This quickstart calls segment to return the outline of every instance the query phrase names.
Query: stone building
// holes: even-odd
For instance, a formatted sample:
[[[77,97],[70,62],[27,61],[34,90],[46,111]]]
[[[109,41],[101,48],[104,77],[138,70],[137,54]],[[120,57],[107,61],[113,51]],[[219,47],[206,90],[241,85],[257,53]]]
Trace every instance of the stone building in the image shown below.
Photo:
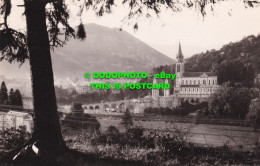
[[[26,112],[16,111],[9,110],[11,111],[0,111],[0,130],[9,128],[13,127],[17,129],[21,126],[25,126],[27,132],[31,133],[33,130],[33,120],[32,115]]]
[[[153,89],[152,92],[153,106],[156,107],[176,107],[180,105],[182,101],[187,101],[193,103],[198,103],[202,102],[207,101],[211,94],[213,94],[219,87],[217,80],[217,76],[210,72],[185,72],[185,66],[184,57],[182,53],[181,46],[179,43],[179,48],[178,53],[176,58],[177,58],[175,73],[176,74],[175,78],[174,89],[173,94],[170,94],[170,90],[168,89],[164,89],[163,96],[159,96],[159,90],[157,89]],[[158,79],[154,79],[153,83],[158,83]],[[168,79],[164,79],[164,83],[168,83]]]

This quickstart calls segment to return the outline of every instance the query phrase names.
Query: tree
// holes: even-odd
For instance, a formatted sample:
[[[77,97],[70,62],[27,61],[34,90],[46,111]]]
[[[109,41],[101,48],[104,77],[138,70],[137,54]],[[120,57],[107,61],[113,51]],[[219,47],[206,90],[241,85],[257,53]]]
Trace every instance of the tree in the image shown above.
[[[124,100],[125,96],[123,89],[120,89],[120,93],[118,95],[118,99],[120,100]]]
[[[71,110],[73,114],[74,115],[76,115],[80,114],[80,115],[84,113],[84,111],[81,103],[73,103]]]
[[[9,94],[9,100],[11,105],[15,105],[15,98],[14,91],[11,87]]]
[[[14,105],[19,106],[23,106],[22,96],[19,90],[17,88],[14,93]]]
[[[124,129],[129,129],[132,125],[133,127],[133,122],[132,117],[129,110],[127,108],[122,118],[121,125],[122,125],[126,128]]]
[[[248,120],[253,120],[255,122],[254,125],[254,129],[256,132],[257,127],[260,123],[260,99],[258,98],[254,99],[253,99],[250,104],[249,109],[249,111],[246,117],[247,117]]]
[[[227,83],[220,88],[218,89],[216,93],[212,94],[210,98],[209,105],[209,109],[211,112],[221,116],[227,116],[235,118],[244,119],[249,110],[250,101],[255,98],[259,96],[259,90],[254,88],[239,87],[241,85],[237,85],[233,87],[229,87]]]
[[[224,116],[229,115],[231,114],[230,110],[229,99],[232,92],[230,91],[233,91],[233,88],[227,86],[229,85],[226,84],[224,85],[215,92],[217,93],[212,94],[210,98],[209,105],[209,111],[210,109],[211,113],[216,114],[219,116]]]
[[[33,142],[37,141],[37,146],[41,152],[41,157],[46,156],[51,156],[54,160],[57,155],[62,153],[66,147],[62,137],[57,110],[56,98],[55,95],[53,73],[50,50],[51,47],[62,46],[69,37],[74,37],[74,31],[69,25],[68,20],[70,15],[66,5],[63,0],[24,0],[25,13],[27,27],[26,28],[26,34],[9,27],[8,28],[7,19],[11,12],[11,0],[2,0],[0,6],[0,13],[4,18],[4,22],[0,24],[1,28],[0,33],[0,47],[1,55],[0,60],[6,60],[10,62],[17,61],[23,64],[27,58],[30,63],[34,112],[35,113],[34,130],[32,138]],[[196,7],[205,16],[205,7],[215,3],[215,1],[185,1],[182,3],[177,3],[173,0],[165,1],[158,1],[126,0],[121,2],[129,7],[129,13],[125,19],[136,19],[142,16],[149,18],[154,14],[159,16],[161,8],[168,8],[174,11],[180,11],[181,7]],[[97,15],[101,16],[106,13],[111,13],[111,6],[116,6],[113,0],[93,1],[89,1],[81,0],[82,4],[79,4],[80,14],[85,10],[92,10],[96,11]],[[252,6],[256,3],[253,1],[248,1],[248,6]],[[134,24],[134,29],[138,29],[137,23]],[[61,34],[64,34],[64,40],[60,39]],[[62,32],[59,25],[62,25],[64,30]],[[52,6],[46,9],[47,4]],[[83,38],[85,33],[78,33],[83,34]]]
[[[5,104],[5,103],[8,99],[8,94],[6,85],[4,81],[1,83],[0,94],[0,104]]]

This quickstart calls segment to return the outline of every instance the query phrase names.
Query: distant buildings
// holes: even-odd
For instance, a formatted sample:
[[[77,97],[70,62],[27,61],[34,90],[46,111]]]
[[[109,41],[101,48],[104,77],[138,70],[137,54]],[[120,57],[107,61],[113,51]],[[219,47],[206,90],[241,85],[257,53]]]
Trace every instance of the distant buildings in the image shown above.
[[[184,57],[181,49],[181,45],[179,45],[179,51],[178,49],[177,59],[175,73],[176,74],[173,85],[170,86],[174,87],[172,94],[170,89],[163,89],[163,95],[160,95],[160,89],[152,89],[152,94],[142,98],[127,100],[110,103],[103,103],[86,105],[85,107],[86,111],[88,109],[94,110],[95,109],[108,111],[110,107],[114,109],[118,112],[121,112],[127,108],[134,113],[143,113],[144,109],[148,107],[176,107],[180,106],[182,102],[187,101],[195,104],[203,102],[208,100],[211,95],[216,92],[216,90],[220,87],[218,84],[217,76],[210,72],[185,72],[185,68]],[[92,89],[91,86],[82,86],[77,88],[78,93],[82,94],[87,93],[98,91],[97,89]],[[172,84],[171,80],[165,79],[158,79],[154,78],[153,83],[154,84],[164,83],[168,83]]]
[[[33,121],[32,117],[29,113],[17,111],[13,111],[9,110],[11,111],[0,111],[0,130],[9,128],[13,127],[17,129],[21,126],[25,126],[27,132],[31,133],[33,130]]]
[[[77,93],[80,94],[92,93],[96,92],[100,93],[101,91],[101,89],[91,89],[93,88],[89,85],[84,85],[86,86],[77,86],[76,89]]]
[[[107,92],[107,89],[95,89],[97,88],[91,89],[93,88],[89,85],[85,85],[83,86],[77,86],[76,89],[77,93],[80,94],[92,93],[96,92],[98,93]],[[118,94],[120,93],[120,89],[113,89],[112,86],[112,82],[110,86],[111,92],[113,94]]]

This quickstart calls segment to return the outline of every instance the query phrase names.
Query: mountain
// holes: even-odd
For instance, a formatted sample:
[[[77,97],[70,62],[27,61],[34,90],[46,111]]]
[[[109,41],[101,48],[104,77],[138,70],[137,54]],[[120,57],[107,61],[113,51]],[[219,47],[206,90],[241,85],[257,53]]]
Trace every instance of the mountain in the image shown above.
[[[128,33],[120,30],[116,28],[109,28],[94,24],[86,24],[85,29],[87,34],[87,38],[83,41],[77,39],[73,39],[67,42],[67,43],[64,47],[56,49],[52,54],[54,72],[57,76],[61,78],[68,77],[82,77],[85,72],[148,72],[154,67],[162,65],[171,64],[175,62],[170,58],[157,51]]]
[[[51,52],[55,82],[55,84],[63,85],[65,87],[74,87],[78,84],[86,84],[88,80],[84,79],[84,73],[87,72],[149,72],[154,67],[174,63],[174,60],[157,51],[135,37],[124,31],[121,31],[117,28],[109,28],[94,24],[86,24],[85,29],[87,33],[87,38],[83,41],[76,39],[71,39],[62,47],[56,48]],[[27,62],[20,67],[18,64],[10,64],[6,62],[0,62],[0,75],[2,75],[9,79],[8,83],[12,84],[12,78],[19,79],[20,84],[30,85],[30,72],[29,63]],[[27,92],[29,90],[23,90]]]

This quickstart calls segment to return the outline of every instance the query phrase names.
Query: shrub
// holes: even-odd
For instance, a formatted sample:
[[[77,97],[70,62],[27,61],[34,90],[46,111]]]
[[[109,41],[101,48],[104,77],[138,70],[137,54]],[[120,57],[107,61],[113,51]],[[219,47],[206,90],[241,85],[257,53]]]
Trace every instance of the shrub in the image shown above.
[[[106,143],[110,144],[108,145],[115,144],[118,142],[119,138],[119,134],[120,134],[118,129],[114,126],[109,126],[106,132]]]
[[[130,128],[128,129],[121,135],[119,143],[123,146],[127,145],[133,147],[141,147],[143,143],[143,140],[144,128],[140,127],[133,127],[135,128]]]
[[[85,113],[78,114],[74,114],[70,113],[71,114],[66,115],[64,120],[63,123],[66,127],[68,127],[72,128],[76,130],[78,129],[81,130],[81,129],[93,131],[95,130],[99,130],[100,128],[100,124],[96,117],[90,115]]]
[[[126,128],[124,129],[129,129],[132,125],[133,127],[133,120],[129,110],[127,108],[126,111],[123,116],[122,119],[121,125],[122,125]]]
[[[190,104],[189,102],[185,101],[186,102],[182,102],[182,104],[180,108],[173,108],[165,107],[167,108],[159,107],[161,108],[152,107],[148,107],[144,109],[144,113],[147,114],[164,115],[188,115],[188,114],[196,111],[197,110],[202,109],[200,110],[205,110],[205,113],[208,109],[208,104],[207,102],[203,102],[198,104]]]
[[[4,155],[5,154],[13,149],[17,148],[17,147],[21,146],[27,141],[28,141],[31,136],[31,134],[26,131],[26,127],[25,126],[21,126],[17,129],[15,128],[11,128],[5,129],[0,131],[0,156]]]

